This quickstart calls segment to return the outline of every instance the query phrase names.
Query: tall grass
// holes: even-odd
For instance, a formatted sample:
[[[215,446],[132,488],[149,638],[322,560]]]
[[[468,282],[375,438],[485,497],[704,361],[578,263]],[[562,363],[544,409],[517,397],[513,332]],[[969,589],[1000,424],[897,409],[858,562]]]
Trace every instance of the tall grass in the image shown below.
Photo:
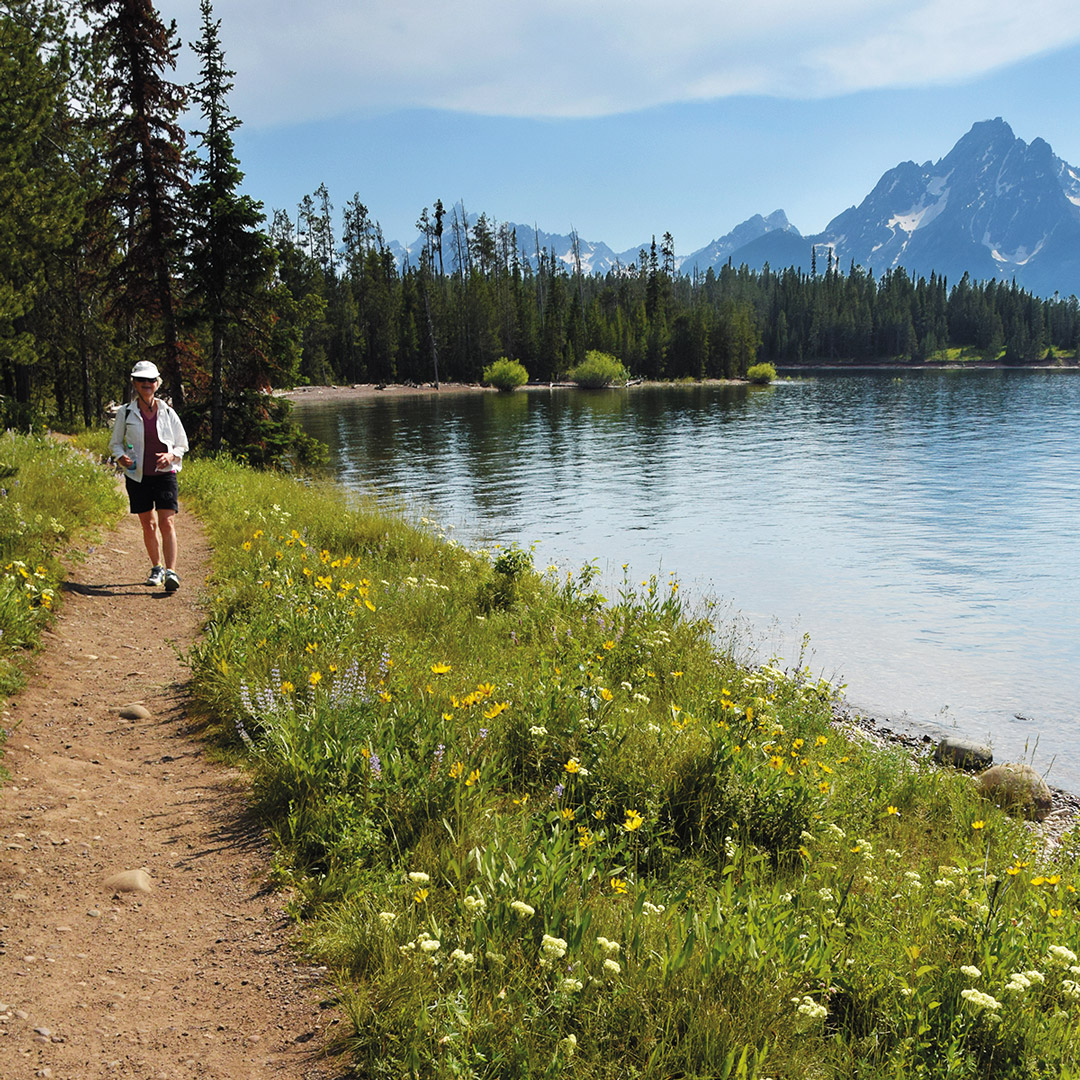
[[[979,799],[966,778],[846,737],[834,721],[835,689],[806,670],[742,664],[715,644],[729,635],[686,604],[675,580],[624,581],[616,597],[598,595],[594,570],[536,572],[527,551],[469,552],[437,527],[327,488],[219,463],[190,462],[184,489],[209,524],[216,552],[212,620],[191,659],[197,701],[235,751],[250,758],[256,796],[279,847],[273,875],[288,888],[310,950],[335,972],[352,1029],[346,1044],[362,1077],[1026,1077],[1070,1075],[1079,1067],[1080,975],[1074,842],[1050,862],[1026,829]]]
[[[41,631],[46,627],[60,598],[60,584],[65,575],[64,557],[74,552],[72,544],[90,528],[116,519],[124,506],[111,472],[102,467],[95,455],[46,437],[21,435],[9,431],[0,435],[0,698],[6,698],[22,685],[27,657],[39,643]]]

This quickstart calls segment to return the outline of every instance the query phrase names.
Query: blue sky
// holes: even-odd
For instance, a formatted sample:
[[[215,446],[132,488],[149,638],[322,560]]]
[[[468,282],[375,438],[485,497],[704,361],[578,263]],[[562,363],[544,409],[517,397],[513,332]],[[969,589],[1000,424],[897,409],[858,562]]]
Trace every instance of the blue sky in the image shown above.
[[[833,216],[864,198],[883,172],[904,160],[938,160],[977,121],[1002,116],[1027,143],[1041,136],[1064,160],[1080,165],[1080,4],[1069,0],[791,0],[540,0],[528,4],[506,0],[216,0],[227,64],[237,72],[229,106],[244,124],[235,136],[248,191],[266,206],[294,211],[301,198],[326,182],[339,224],[344,203],[357,193],[388,239],[410,243],[422,208],[462,200],[469,211],[607,243],[620,252],[671,231],[680,255],[700,248],[752,215],[782,209],[802,233],[819,232]],[[176,20],[185,43],[199,37],[199,0],[160,0],[161,15]],[[177,69],[181,82],[195,76],[190,50]]]

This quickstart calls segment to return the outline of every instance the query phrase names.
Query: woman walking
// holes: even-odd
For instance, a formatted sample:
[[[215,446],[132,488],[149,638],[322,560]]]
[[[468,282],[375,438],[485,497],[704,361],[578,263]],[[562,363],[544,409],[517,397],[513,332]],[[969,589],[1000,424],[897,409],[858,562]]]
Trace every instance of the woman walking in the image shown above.
[[[182,423],[170,405],[155,396],[161,380],[157,367],[149,361],[139,361],[131,371],[134,397],[119,409],[113,427],[110,452],[123,468],[131,513],[138,515],[142,527],[144,544],[152,566],[145,583],[154,588],[163,586],[170,594],[180,587],[180,580],[176,571],[177,547],[174,518],[179,509],[177,477],[188,442]]]

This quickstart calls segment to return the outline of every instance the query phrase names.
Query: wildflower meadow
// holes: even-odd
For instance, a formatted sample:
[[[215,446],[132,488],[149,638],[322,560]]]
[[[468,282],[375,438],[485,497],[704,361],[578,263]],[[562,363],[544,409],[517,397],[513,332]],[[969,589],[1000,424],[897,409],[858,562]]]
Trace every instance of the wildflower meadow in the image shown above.
[[[977,797],[968,778],[856,738],[835,721],[840,690],[800,666],[748,661],[706,603],[688,604],[674,579],[627,580],[613,597],[598,594],[596,568],[535,570],[527,550],[469,551],[439,527],[326,488],[223,463],[191,463],[185,489],[211,528],[217,554],[210,625],[191,659],[197,701],[230,753],[251,765],[254,795],[277,844],[273,879],[288,892],[307,949],[334,973],[350,1028],[343,1045],[360,1077],[1059,1077],[1079,1068],[1080,976],[1075,834],[1050,857],[1028,828]]]

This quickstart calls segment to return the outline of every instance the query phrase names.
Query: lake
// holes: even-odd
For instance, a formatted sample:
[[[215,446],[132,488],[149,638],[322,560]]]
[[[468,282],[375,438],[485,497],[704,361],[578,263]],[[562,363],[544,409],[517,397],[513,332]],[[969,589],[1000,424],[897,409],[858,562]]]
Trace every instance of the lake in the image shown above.
[[[653,573],[674,574],[691,598],[714,597],[763,659],[774,653],[794,661],[807,633],[812,671],[845,684],[850,706],[916,732],[950,732],[993,743],[996,760],[1030,760],[1055,785],[1080,791],[1080,759],[1072,745],[1080,727],[1080,373],[975,370],[821,375],[760,388],[725,386],[644,387],[596,392],[538,389],[502,394],[432,394],[297,404],[296,415],[304,429],[329,445],[336,474],[347,487],[398,495],[415,513],[436,519],[468,546],[535,545],[535,564],[574,570],[595,559],[611,596],[627,562],[635,584]]]

